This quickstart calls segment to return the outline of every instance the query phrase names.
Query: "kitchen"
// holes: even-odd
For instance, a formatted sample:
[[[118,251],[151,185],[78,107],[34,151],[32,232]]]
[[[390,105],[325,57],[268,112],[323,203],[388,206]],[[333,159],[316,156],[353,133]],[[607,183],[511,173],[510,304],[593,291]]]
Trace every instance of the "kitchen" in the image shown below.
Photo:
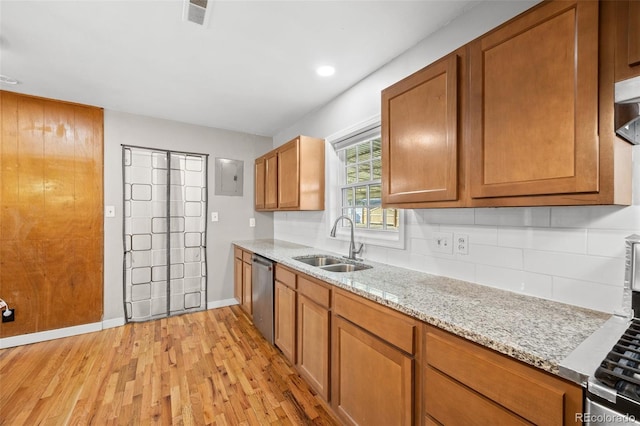
[[[404,223],[407,227],[403,248],[383,247],[366,243],[362,256],[368,260],[505,289],[613,314],[622,308],[625,255],[624,238],[640,229],[636,205],[627,207],[614,206],[530,207],[436,209],[409,209],[405,211]],[[326,207],[325,211],[258,213],[253,211],[252,166],[254,159],[298,135],[311,135],[336,140],[380,113],[380,91],[449,53],[534,4],[483,3],[456,19],[326,105],[273,135],[273,139],[187,125],[109,110],[105,110],[105,205],[119,206],[122,202],[121,175],[121,144],[136,145],[142,134],[154,141],[153,147],[171,149],[178,138],[182,141],[182,149],[194,152],[210,152],[205,146],[207,139],[223,138],[234,142],[216,147],[215,157],[242,159],[245,163],[245,197],[227,197],[220,209],[220,226],[209,222],[209,231],[222,234],[208,240],[210,253],[225,253],[226,257],[210,256],[212,270],[226,272],[209,276],[208,308],[233,303],[233,254],[230,249],[232,241],[260,238],[273,238],[342,254],[347,252],[348,242],[329,238],[336,208],[335,173],[330,169],[332,152],[328,150]],[[122,309],[122,230],[120,221],[106,218],[104,250],[104,326],[118,326],[124,321]],[[468,255],[439,252],[433,246],[434,234],[468,235]],[[257,220],[253,230],[246,225],[252,216]],[[21,310],[15,314],[18,322]]]

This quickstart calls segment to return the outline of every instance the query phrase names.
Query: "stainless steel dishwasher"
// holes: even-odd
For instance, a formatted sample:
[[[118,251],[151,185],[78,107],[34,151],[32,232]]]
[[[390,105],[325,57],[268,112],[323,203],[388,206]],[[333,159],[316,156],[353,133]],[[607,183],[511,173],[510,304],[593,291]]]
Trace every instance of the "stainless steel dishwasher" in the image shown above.
[[[266,258],[254,254],[252,260],[252,296],[253,322],[256,327],[262,334],[266,340],[273,344],[274,340],[274,271],[273,262]]]

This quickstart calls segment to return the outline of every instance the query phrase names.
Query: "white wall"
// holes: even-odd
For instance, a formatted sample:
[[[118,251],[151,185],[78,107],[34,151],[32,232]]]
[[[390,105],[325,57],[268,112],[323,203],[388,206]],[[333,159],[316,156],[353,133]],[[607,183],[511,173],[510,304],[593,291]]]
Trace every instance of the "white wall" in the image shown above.
[[[624,237],[632,233],[640,233],[640,147],[634,149],[634,205],[630,207],[601,206],[597,207],[570,207],[447,209],[406,210],[406,248],[402,250],[368,246],[365,252],[366,258],[435,274],[447,276],[613,313],[621,307],[624,265]],[[532,6],[536,1],[516,2],[484,2],[429,37],[322,108],[274,136],[274,147],[299,134],[325,138],[380,113],[380,91]],[[346,253],[347,243],[328,239],[329,225],[326,212],[274,213],[274,237],[317,247]],[[442,254],[433,250],[433,232],[463,233],[469,235],[469,255]],[[327,199],[333,200],[335,184],[328,182]],[[337,174],[328,170],[329,177]]]
[[[116,206],[116,218],[105,218],[104,261],[104,320],[123,318],[123,272],[122,211],[123,197],[121,144],[125,144],[198,153],[209,154],[208,185],[208,227],[207,231],[208,297],[209,305],[233,298],[233,258],[231,241],[258,238],[271,238],[273,234],[273,213],[255,213],[253,200],[254,188],[254,159],[271,149],[272,139],[264,137],[111,111],[107,110],[104,115],[104,204]],[[216,157],[244,160],[244,181],[242,197],[214,196],[215,162]],[[210,214],[213,210],[219,212],[219,222],[210,222]],[[249,228],[249,217],[256,217],[256,228]]]

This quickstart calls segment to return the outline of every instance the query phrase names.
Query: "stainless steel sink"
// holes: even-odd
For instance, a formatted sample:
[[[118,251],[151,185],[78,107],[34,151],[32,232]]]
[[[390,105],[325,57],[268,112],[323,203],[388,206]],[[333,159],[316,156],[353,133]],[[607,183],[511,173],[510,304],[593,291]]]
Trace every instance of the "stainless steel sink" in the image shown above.
[[[307,256],[292,257],[293,259],[307,264],[313,266],[321,266],[339,264],[343,262],[341,259],[329,256],[323,255],[311,255]]]
[[[371,266],[365,264],[355,263],[350,263],[349,260],[325,255],[308,255],[304,256],[293,257],[293,259],[306,264],[317,267],[330,272],[352,272],[372,268]]]
[[[337,264],[326,266],[321,267],[321,269],[332,272],[352,272],[372,268],[371,266],[363,264],[346,264]]]

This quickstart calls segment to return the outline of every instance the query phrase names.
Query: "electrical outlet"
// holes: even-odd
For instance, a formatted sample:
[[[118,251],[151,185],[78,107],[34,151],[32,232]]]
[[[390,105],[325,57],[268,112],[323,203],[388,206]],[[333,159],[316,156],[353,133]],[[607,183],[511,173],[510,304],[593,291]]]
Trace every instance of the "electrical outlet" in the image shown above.
[[[250,218],[249,221],[249,226],[251,227],[255,227],[256,225],[255,218]]]
[[[433,232],[433,250],[441,253],[453,254],[452,233],[440,232]]]
[[[5,315],[5,314],[7,311],[2,312],[1,318],[2,316],[2,323],[13,322],[15,319],[15,308],[13,309],[11,309],[11,314],[9,315]]]
[[[454,240],[455,252],[458,254],[464,255],[468,255],[468,235],[464,234],[455,234],[454,236]]]

